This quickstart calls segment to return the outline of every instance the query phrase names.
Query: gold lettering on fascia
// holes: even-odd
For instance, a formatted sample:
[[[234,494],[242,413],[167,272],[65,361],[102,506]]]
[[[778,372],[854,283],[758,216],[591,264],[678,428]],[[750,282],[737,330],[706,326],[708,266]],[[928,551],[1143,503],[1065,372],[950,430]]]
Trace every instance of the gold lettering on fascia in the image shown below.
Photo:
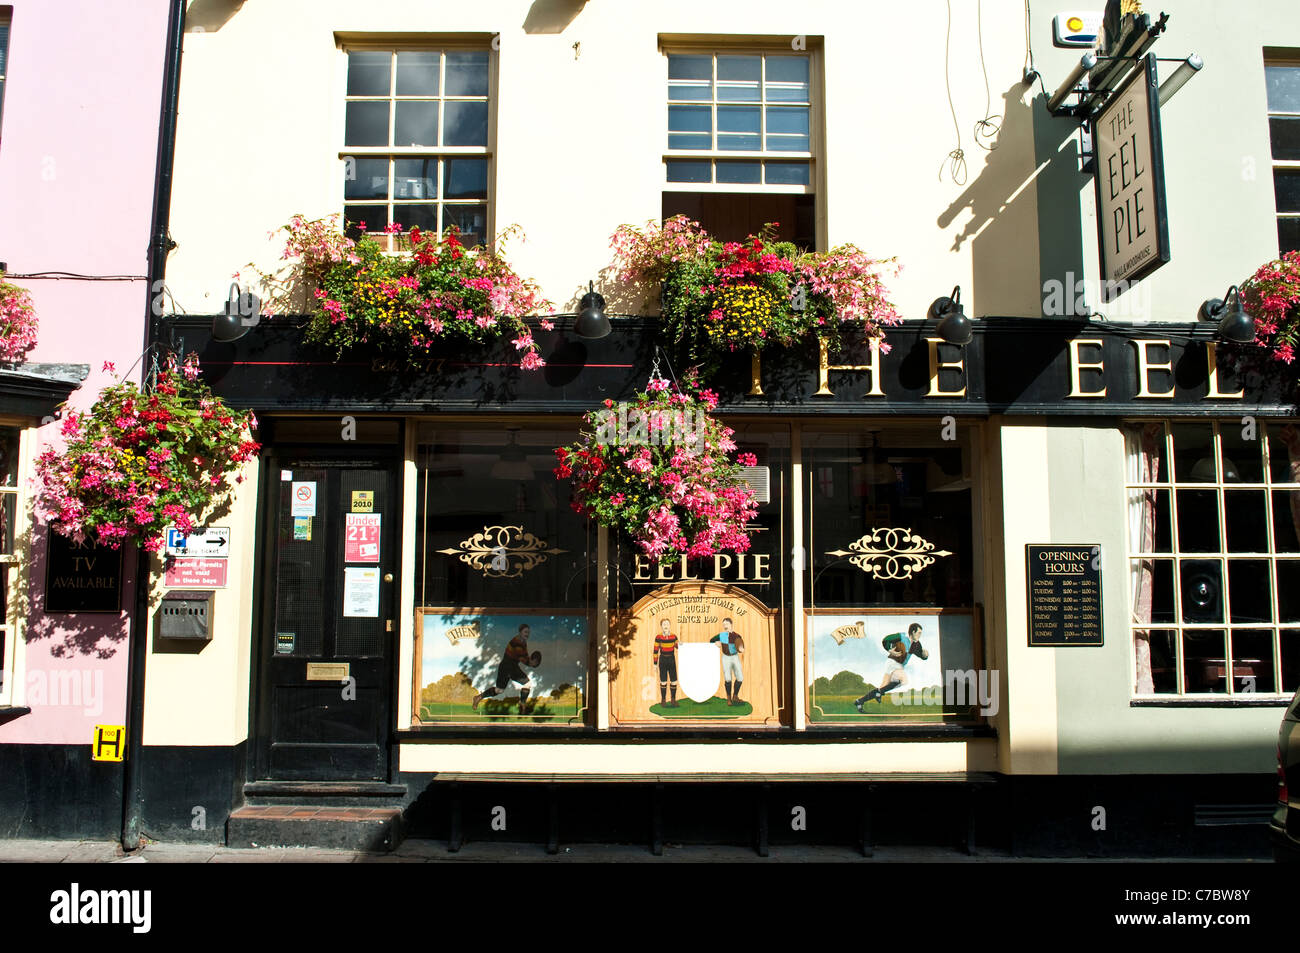
[[[657,565],[652,564],[648,558],[641,554],[635,555],[632,578],[634,583],[659,583],[679,581],[698,581],[727,582],[743,585],[764,585],[771,582],[770,553],[749,553],[731,554],[719,553],[712,557],[712,577],[706,580],[691,573],[686,557],[682,556],[678,561],[671,561]]]
[[[857,365],[851,364],[829,364],[827,343],[819,340],[819,352],[818,389],[813,396],[834,396],[829,386],[829,372],[834,371],[868,371],[871,375],[870,388],[863,397],[884,397],[880,369],[880,340],[871,340],[870,348],[871,358],[870,363]]]
[[[1206,345],[1207,356],[1208,386],[1206,399],[1242,399],[1244,395],[1244,389],[1233,393],[1224,393],[1219,390],[1218,365],[1217,358],[1217,344],[1209,341]]]
[[[964,362],[964,356],[955,362],[947,361],[940,361],[938,353],[938,344],[943,343],[941,338],[933,337],[927,337],[929,358],[930,380],[930,388],[925,397],[964,397],[967,391]],[[960,389],[951,391],[942,389],[940,382],[940,375],[943,370],[959,370],[962,374],[962,385]]]
[[[1084,346],[1102,348],[1104,342],[1100,339],[1076,339],[1069,342],[1070,353],[1071,391],[1068,396],[1072,398],[1099,398],[1107,396],[1107,388],[1103,381],[1100,390],[1084,390],[1081,381],[1082,371],[1092,371],[1104,373],[1103,361],[1085,361],[1079,349]],[[1101,354],[1095,355],[1100,358]]]
[[[1173,399],[1174,395],[1172,381],[1173,369],[1171,360],[1161,363],[1153,362],[1148,350],[1154,346],[1165,348],[1167,358],[1173,348],[1169,339],[1154,339],[1152,340],[1135,340],[1131,341],[1137,352],[1137,377],[1138,389],[1137,398]],[[1167,391],[1156,393],[1150,389],[1150,371],[1162,371],[1171,377],[1171,385]]]

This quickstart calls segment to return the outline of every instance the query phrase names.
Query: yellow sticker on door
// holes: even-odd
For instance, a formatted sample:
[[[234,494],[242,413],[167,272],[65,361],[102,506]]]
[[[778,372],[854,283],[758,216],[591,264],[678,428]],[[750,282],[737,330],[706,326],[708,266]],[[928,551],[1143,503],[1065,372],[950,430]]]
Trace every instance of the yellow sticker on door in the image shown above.
[[[352,491],[351,496],[351,513],[372,513],[374,506],[374,491]]]

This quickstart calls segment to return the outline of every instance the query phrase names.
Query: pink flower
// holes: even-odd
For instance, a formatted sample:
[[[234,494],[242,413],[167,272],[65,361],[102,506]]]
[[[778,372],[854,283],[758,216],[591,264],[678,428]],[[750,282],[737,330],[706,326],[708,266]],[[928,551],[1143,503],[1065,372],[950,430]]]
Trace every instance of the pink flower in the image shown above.
[[[647,385],[647,392],[654,393],[665,391],[669,388],[669,382],[661,378],[656,378],[649,381]]]
[[[526,370],[538,369],[545,365],[545,361],[538,355],[536,351],[528,351],[523,356],[521,360],[521,367]]]
[[[753,467],[757,466],[757,460],[756,455],[749,453],[742,453],[738,455],[737,460],[740,465],[746,467]]]

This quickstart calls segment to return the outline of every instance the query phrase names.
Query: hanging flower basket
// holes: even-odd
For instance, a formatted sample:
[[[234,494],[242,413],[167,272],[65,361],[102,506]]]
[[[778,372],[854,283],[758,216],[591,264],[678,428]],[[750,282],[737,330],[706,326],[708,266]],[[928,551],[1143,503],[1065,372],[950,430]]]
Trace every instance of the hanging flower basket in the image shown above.
[[[647,556],[664,563],[680,557],[701,558],[721,552],[745,553],[751,544],[745,527],[755,516],[758,508],[752,490],[739,476],[739,467],[757,465],[752,453],[735,456],[734,431],[707,415],[717,406],[717,396],[688,379],[678,391],[656,376],[634,400],[620,405],[606,399],[603,407],[584,416],[586,427],[575,444],[554,450],[559,463],[554,472],[558,479],[574,478],[572,508],[605,526],[622,529]]]
[[[376,239],[365,235],[354,241],[338,229],[338,215],[310,221],[299,215],[280,229],[288,234],[282,258],[292,262],[287,274],[268,275],[251,266],[269,295],[267,314],[312,311],[305,339],[334,350],[338,358],[358,348],[408,366],[418,366],[440,341],[485,342],[505,337],[511,339],[526,370],[544,366],[525,317],[553,310],[534,283],[515,274],[498,249],[512,233],[510,229],[499,238],[497,252],[463,246],[453,225],[442,237],[412,227],[409,235],[400,236],[401,225],[388,226],[387,233],[398,235],[402,253],[387,254]],[[549,330],[554,324],[543,319],[540,326]]]
[[[230,410],[200,379],[197,355],[190,354],[179,368],[173,365],[160,372],[153,392],[143,392],[129,381],[106,388],[91,409],[83,413],[69,412],[61,427],[67,443],[63,450],[48,449],[37,458],[35,511],[62,535],[118,548],[125,541],[133,541],[149,552],[161,552],[168,523],[187,533],[224,500],[232,488],[228,478],[243,479],[235,472],[261,448],[249,435],[256,422],[251,412]]]
[[[1295,358],[1295,348],[1300,345],[1300,251],[1291,251],[1262,266],[1241,287],[1244,308],[1256,319],[1256,343],[1267,350],[1272,359],[1291,365]]]
[[[0,280],[0,361],[12,363],[22,362],[37,342],[38,321],[27,289]]]
[[[843,328],[859,326],[866,339],[882,339],[885,328],[902,320],[888,300],[881,272],[896,261],[872,259],[854,245],[843,245],[825,253],[800,253],[792,243],[773,241],[774,223],[743,242],[719,242],[683,214],[659,224],[652,222],[640,229],[621,225],[611,238],[616,280],[648,291],[656,282],[661,290],[661,320],[666,334],[692,362],[711,372],[730,351],[759,351],[771,345],[789,346],[812,337],[834,348],[839,346]]]

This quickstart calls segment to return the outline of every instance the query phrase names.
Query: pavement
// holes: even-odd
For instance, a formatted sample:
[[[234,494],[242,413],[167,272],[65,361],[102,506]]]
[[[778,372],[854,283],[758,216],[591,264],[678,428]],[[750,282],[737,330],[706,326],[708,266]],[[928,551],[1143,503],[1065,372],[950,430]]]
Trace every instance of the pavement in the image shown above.
[[[1029,858],[988,851],[967,855],[955,850],[927,847],[878,847],[870,859],[851,848],[831,846],[771,846],[769,858],[761,858],[750,848],[723,846],[665,846],[664,855],[656,858],[642,845],[581,844],[561,847],[558,854],[549,856],[541,845],[498,842],[466,843],[458,853],[450,853],[445,841],[407,839],[391,854],[336,849],[264,847],[247,849],[204,844],[151,842],[128,856],[116,842],[60,840],[0,840],[0,863],[512,863],[583,862],[606,863],[873,863],[923,862],[942,863],[1022,863],[1026,862],[1129,863],[1272,863],[1270,858],[1107,857]]]

